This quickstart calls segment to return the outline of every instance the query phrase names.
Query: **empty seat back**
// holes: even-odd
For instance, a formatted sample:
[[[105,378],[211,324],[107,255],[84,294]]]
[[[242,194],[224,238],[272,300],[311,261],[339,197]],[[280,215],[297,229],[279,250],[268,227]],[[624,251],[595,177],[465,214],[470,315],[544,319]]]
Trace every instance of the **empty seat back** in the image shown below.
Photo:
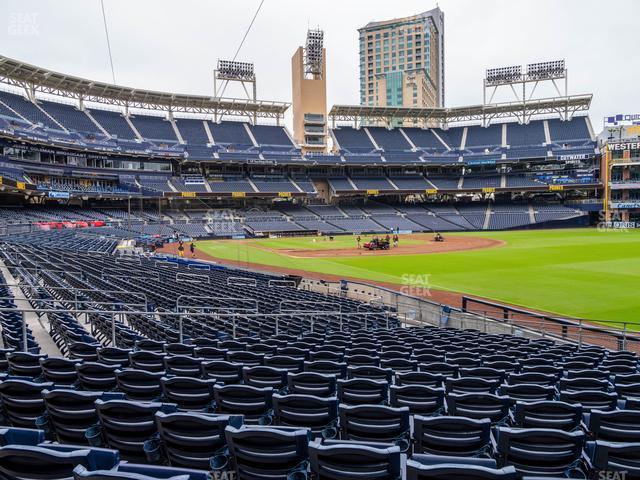
[[[513,418],[513,425],[522,428],[546,428],[557,429],[567,431],[573,431],[579,428],[582,418],[582,406],[579,404],[573,404],[557,401],[541,401],[537,402],[517,402],[515,408]]]
[[[409,407],[396,408],[380,405],[362,405],[356,406],[340,405],[339,411],[340,419],[340,434],[342,439],[360,441],[378,441],[400,445],[402,451],[406,451],[409,447]]]
[[[169,378],[163,377],[161,380],[161,385],[163,397],[163,401],[177,404],[179,409],[186,410],[193,410],[210,411],[214,408],[213,404],[214,400],[213,388],[216,383],[215,380],[203,380],[195,378],[185,377],[173,377]]]
[[[348,380],[337,380],[337,395],[340,403],[351,405],[362,405],[366,404],[370,405],[383,404],[387,403],[388,393],[388,382],[362,378],[355,378]]]
[[[160,380],[164,374],[163,372],[149,372],[144,370],[130,369],[116,370],[116,377],[118,390],[124,393],[127,400],[140,401],[159,401],[162,392]]]
[[[491,422],[488,418],[480,419],[474,419],[463,417],[450,416],[426,417],[415,415],[414,420],[414,452],[451,456],[482,456],[490,451],[491,433]]]
[[[245,423],[259,423],[265,425],[269,425],[272,421],[272,398],[273,390],[271,387],[259,388],[246,385],[214,385],[214,393],[216,413],[235,415],[244,415]]]
[[[35,428],[37,419],[45,413],[45,404],[42,395],[42,391],[49,390],[53,387],[53,383],[36,383],[25,380],[17,379],[8,379],[0,382],[0,403],[7,422],[10,426],[26,428]]]
[[[157,402],[135,402],[123,400],[112,400],[108,401],[96,400],[95,404],[99,420],[99,426],[89,428],[86,434],[90,444],[94,445],[102,443],[107,447],[119,450],[121,457],[126,460],[133,461],[144,461],[146,457],[143,448],[144,442],[156,433],[155,412],[162,411],[169,413],[176,410],[176,406]]]
[[[325,438],[334,438],[337,433],[336,425],[338,414],[338,402],[336,397],[330,397],[324,398],[308,395],[297,394],[281,395],[274,393],[272,398],[274,411],[274,420],[277,425],[309,428],[316,434],[322,433]]]
[[[336,376],[332,375],[310,372],[293,373],[288,372],[287,383],[289,393],[293,394],[314,395],[312,396],[327,397],[336,394]]]
[[[232,457],[238,479],[254,479],[259,480],[284,479],[303,462],[308,459],[308,451],[309,433],[307,429],[281,427],[254,427],[244,426],[239,429],[229,425],[225,431],[226,440]]]
[[[315,478],[326,480],[358,480],[364,478],[374,480],[398,480],[401,476],[401,455],[399,446],[380,443],[376,444],[368,444],[343,441],[339,442],[310,442],[309,449],[310,469]]]
[[[579,464],[585,437],[584,433],[580,431],[571,432],[549,429],[515,429],[500,427],[497,431],[497,450],[500,467],[510,465],[514,466],[520,475],[541,476],[584,476]]]
[[[498,469],[493,460],[472,458],[455,458],[427,455],[413,455],[412,458],[407,460],[406,467],[406,480],[448,480],[452,479],[461,480],[515,480],[518,478],[517,473],[514,467],[510,466]]]
[[[41,419],[41,424],[46,424],[58,442],[67,444],[84,445],[88,444],[85,434],[86,429],[97,423],[98,419],[95,407],[95,400],[123,399],[123,395],[119,393],[90,392],[61,389],[46,390],[42,392],[46,409],[46,416]]]
[[[393,407],[408,407],[412,414],[429,415],[437,415],[443,412],[444,406],[445,391],[441,388],[436,388],[420,385],[404,385],[400,386],[392,385],[390,388],[390,405]]]
[[[179,412],[167,414],[158,411],[155,415],[155,420],[159,436],[159,442],[155,445],[148,443],[145,449],[147,451],[148,459],[157,461],[161,457],[166,458],[171,465],[185,467],[209,470],[215,462],[214,458],[222,447],[226,445],[224,429],[229,425],[239,428],[243,422],[242,416],[217,415],[188,412]]]

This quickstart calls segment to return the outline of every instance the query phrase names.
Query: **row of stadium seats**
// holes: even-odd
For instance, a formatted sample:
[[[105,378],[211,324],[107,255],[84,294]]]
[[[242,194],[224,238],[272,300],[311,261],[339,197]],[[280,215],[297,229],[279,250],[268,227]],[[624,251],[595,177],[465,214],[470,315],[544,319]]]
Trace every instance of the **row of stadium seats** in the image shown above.
[[[45,478],[173,478],[205,478],[234,473],[240,478],[401,478],[505,478],[591,476],[603,471],[626,472],[631,479],[638,475],[640,396],[640,362],[636,353],[536,338],[434,327],[400,328],[393,309],[302,290],[288,284],[273,285],[279,277],[220,268],[189,268],[188,263],[94,253],[99,246],[92,237],[66,231],[16,237],[0,246],[0,258],[32,305],[48,310],[49,335],[65,358],[43,351],[39,345],[20,345],[23,321],[5,283],[8,312],[2,314],[1,332],[19,340],[0,354],[0,444],[0,474],[8,478],[35,478],[34,465],[46,470]],[[382,219],[394,214],[391,206],[371,204],[360,207],[311,207],[321,215],[370,215]],[[443,205],[437,213],[473,215],[487,206],[456,209]],[[495,215],[522,214],[523,207],[493,205]],[[87,312],[77,318],[69,309],[79,307]],[[300,208],[291,215],[307,214]]]
[[[332,132],[342,155],[313,155],[303,156],[284,127],[233,122],[216,123],[206,120],[175,118],[171,121],[158,116],[137,114],[126,117],[118,112],[95,109],[81,111],[71,105],[38,99],[37,104],[19,95],[0,91],[0,127],[17,137],[25,137],[63,146],[74,145],[106,151],[138,154],[142,153],[197,160],[211,160],[215,158],[224,161],[264,160],[278,162],[306,161],[323,164],[357,163],[362,164],[419,164],[431,162],[456,164],[461,156],[468,162],[496,162],[503,158],[511,160],[542,158],[552,155],[582,155],[593,156],[596,152],[587,117],[578,117],[566,122],[558,119],[532,121],[524,126],[516,123],[496,124],[485,128],[480,126],[454,127],[446,130],[435,128],[426,130],[415,128],[388,129],[379,127],[356,129],[347,127],[333,128]],[[550,137],[545,135],[545,123]]]
[[[177,233],[197,238],[260,232],[273,232],[318,231],[325,234],[336,233],[388,232],[393,230],[418,232],[423,231],[444,231],[516,228],[540,222],[570,220],[585,216],[584,212],[561,205],[498,204],[478,203],[450,205],[442,204],[386,205],[369,202],[363,208],[344,206],[340,209],[331,206],[311,205],[305,207],[281,206],[276,210],[255,210],[243,211],[231,210],[196,212],[175,210],[162,212],[133,210],[129,221],[129,214],[122,209],[37,208],[32,207],[0,208],[0,226],[10,224],[38,224],[40,229],[53,229],[91,227],[95,221],[105,222],[121,229],[108,229],[103,227],[83,228],[84,234],[123,238],[147,235],[173,237]]]

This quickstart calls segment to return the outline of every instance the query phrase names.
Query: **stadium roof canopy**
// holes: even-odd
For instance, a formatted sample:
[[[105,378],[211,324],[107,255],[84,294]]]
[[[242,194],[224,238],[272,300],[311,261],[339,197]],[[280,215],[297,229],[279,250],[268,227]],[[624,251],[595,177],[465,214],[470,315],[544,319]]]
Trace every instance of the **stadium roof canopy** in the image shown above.
[[[390,123],[394,119],[430,121],[443,124],[468,121],[481,121],[486,125],[494,118],[515,118],[522,123],[527,123],[533,116],[554,114],[569,120],[577,111],[588,111],[592,98],[592,94],[585,94],[529,100],[525,102],[510,102],[447,108],[380,107],[374,106],[344,105],[334,105],[329,113],[330,118],[334,121],[351,121],[356,122],[363,119],[380,122]]]
[[[0,55],[0,82],[25,88],[29,92],[40,92],[84,101],[116,105],[131,108],[141,108],[177,112],[204,113],[222,115],[247,115],[261,117],[281,118],[290,105],[286,102],[269,101],[182,94],[138,89],[90,80],[45,69]]]

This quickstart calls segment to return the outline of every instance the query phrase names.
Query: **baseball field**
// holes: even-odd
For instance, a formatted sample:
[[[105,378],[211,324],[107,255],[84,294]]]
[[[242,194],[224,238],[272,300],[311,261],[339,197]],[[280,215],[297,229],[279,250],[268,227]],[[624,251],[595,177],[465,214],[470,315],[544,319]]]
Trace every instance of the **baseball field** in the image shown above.
[[[357,248],[355,236],[340,236],[331,241],[324,237],[311,237],[216,241],[202,241],[197,244],[198,253],[204,257],[230,261],[236,264],[257,264],[276,267],[281,271],[288,269],[395,284],[426,284],[435,291],[468,294],[561,315],[596,320],[640,322],[640,231],[601,231],[594,229],[569,230],[482,232],[446,234],[444,244],[437,244],[429,234],[400,236],[400,246],[387,252],[367,252]],[[362,243],[369,239],[363,236]]]

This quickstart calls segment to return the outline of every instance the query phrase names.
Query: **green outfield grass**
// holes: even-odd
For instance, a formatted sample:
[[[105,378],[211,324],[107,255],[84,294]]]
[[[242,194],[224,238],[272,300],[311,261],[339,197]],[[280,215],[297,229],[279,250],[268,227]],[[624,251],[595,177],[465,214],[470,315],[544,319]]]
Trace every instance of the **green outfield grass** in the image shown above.
[[[455,234],[494,238],[506,242],[504,246],[480,250],[421,255],[336,257],[332,258],[292,258],[283,254],[254,247],[280,248],[340,248],[341,244],[354,246],[354,237],[336,237],[335,243],[326,247],[324,241],[311,242],[309,238],[199,242],[197,248],[213,256],[239,261],[271,265],[403,284],[419,275],[428,275],[431,288],[456,291],[565,315],[593,319],[640,322],[640,231],[598,231],[594,229],[494,232],[479,232]]]

